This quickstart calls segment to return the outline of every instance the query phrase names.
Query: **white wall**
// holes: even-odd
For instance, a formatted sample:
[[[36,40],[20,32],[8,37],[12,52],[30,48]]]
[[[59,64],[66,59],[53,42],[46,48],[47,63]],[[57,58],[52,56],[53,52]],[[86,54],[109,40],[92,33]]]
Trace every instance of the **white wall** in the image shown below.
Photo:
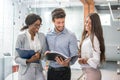
[[[111,61],[115,61],[120,60],[120,50],[117,50],[117,47],[120,46],[120,39],[119,34],[120,36],[120,31],[117,31],[118,28],[120,28],[120,21],[113,21],[111,15],[110,14],[110,11],[108,10],[98,10],[98,12],[100,15],[101,18],[103,14],[104,15],[109,15],[111,16],[110,17],[111,18],[103,17],[107,19],[105,19],[100,21],[105,21],[104,24],[102,24],[104,36],[105,42],[105,47],[106,49],[105,50],[106,60]],[[120,13],[118,12],[120,11],[115,11],[114,9],[113,14],[115,17],[118,17]],[[110,21],[110,25],[108,25],[109,23]]]
[[[26,9],[28,8],[25,8],[23,4],[21,7],[17,5],[19,4],[15,2],[12,1],[14,0],[0,0],[0,72],[1,70],[0,76],[0,80],[5,80],[5,79],[8,75],[12,73],[13,57],[11,56],[3,56],[3,53],[10,53],[12,56],[14,53],[14,48],[17,36],[19,32],[20,28],[21,28],[24,21],[23,19],[26,15],[27,11]],[[19,11],[21,11],[21,14],[19,14]],[[13,80],[12,78],[9,80]]]
[[[5,52],[11,52],[11,48],[12,42],[11,44],[12,38],[11,36],[13,31],[12,30],[12,24],[13,16],[12,18],[13,14],[13,8],[11,0],[0,0],[0,12],[1,10],[0,14],[1,12],[0,16],[1,20],[0,18],[1,22],[0,20],[1,24],[0,22],[0,29],[1,27],[0,32],[0,36],[1,34],[0,41],[0,50],[1,48],[0,53],[1,54]]]
[[[70,7],[63,7],[63,9],[64,9],[66,13],[65,26],[67,28],[76,34],[78,40],[80,40],[83,27],[83,13],[84,15],[83,11],[83,7],[81,6],[74,6]],[[37,9],[37,14],[38,14],[42,17],[43,21],[43,23],[41,24],[43,24],[41,28],[40,27],[40,31],[44,32],[44,33],[48,32],[48,30],[53,28],[54,27],[52,22],[51,15],[52,10],[56,9],[55,8],[55,7],[50,8],[52,7],[48,8],[41,8]]]
[[[4,15],[3,9],[4,5],[3,7],[3,1],[5,0],[0,0],[0,37],[1,35],[0,40],[0,57],[2,54],[1,55],[2,51],[3,47],[2,49],[3,42],[3,26],[2,28],[3,24],[3,13]]]
[[[10,53],[12,56],[14,53],[14,48],[17,36],[21,27],[22,27],[22,24],[24,24],[24,19],[27,14],[27,10],[26,5],[24,8],[24,4],[19,4],[16,2],[11,1],[13,0],[0,0],[0,23],[1,21],[0,25],[0,29],[1,27],[0,32],[0,37],[1,35],[0,40],[0,55],[2,55],[4,53]]]

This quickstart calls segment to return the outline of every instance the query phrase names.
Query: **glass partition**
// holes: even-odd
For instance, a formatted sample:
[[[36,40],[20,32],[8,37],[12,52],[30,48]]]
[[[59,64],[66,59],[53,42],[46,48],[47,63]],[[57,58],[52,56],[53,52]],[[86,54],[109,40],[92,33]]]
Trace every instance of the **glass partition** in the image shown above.
[[[53,25],[51,19],[51,11],[57,7],[61,7],[65,10],[67,15],[66,18],[66,22],[65,26],[70,30],[76,34],[78,40],[80,40],[81,34],[81,32],[83,28],[83,7],[79,0],[74,1],[70,0],[73,2],[68,2],[61,0],[63,1],[47,0],[0,0],[0,20],[0,37],[1,35],[0,40],[1,40],[0,45],[0,71],[2,72],[0,75],[0,80],[17,80],[18,76],[17,78],[18,72],[17,74],[18,68],[18,64],[15,63],[14,60],[15,45],[17,37],[18,36],[23,25],[25,25],[24,20],[25,22],[25,17],[30,13],[35,13],[41,16],[43,21],[42,26],[39,30],[45,34],[54,27],[52,27]]]

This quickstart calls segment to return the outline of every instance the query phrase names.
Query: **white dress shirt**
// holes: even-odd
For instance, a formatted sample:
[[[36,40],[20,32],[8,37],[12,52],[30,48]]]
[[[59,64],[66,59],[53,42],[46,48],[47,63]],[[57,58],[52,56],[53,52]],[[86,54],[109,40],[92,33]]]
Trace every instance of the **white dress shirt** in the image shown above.
[[[93,49],[92,42],[90,39],[90,36],[89,36],[85,38],[82,44],[81,49],[81,57],[84,58],[88,58],[88,59],[87,63],[89,64],[81,64],[82,67],[90,67],[97,68],[99,66],[100,62],[100,53],[101,53],[100,49],[100,45],[98,40],[96,36],[94,36],[94,38],[93,43],[94,47]]]

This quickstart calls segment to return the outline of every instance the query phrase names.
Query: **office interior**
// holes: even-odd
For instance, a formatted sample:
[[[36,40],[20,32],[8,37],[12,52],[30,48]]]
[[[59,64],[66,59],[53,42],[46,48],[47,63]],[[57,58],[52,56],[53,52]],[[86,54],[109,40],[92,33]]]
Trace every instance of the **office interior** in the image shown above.
[[[105,41],[105,48],[106,48],[105,52],[106,58],[106,62],[102,65],[101,66],[101,70],[103,75],[102,80],[120,80],[120,32],[120,0],[0,0],[0,48],[0,80],[17,80],[18,70],[19,66],[14,61],[15,49],[15,45],[17,37],[21,32],[20,31],[20,30],[24,24],[25,25],[24,21],[26,16],[30,13],[35,13],[41,16],[42,20],[43,20],[42,25],[39,31],[44,33],[45,34],[50,30],[54,29],[53,28],[52,26],[53,26],[51,19],[51,11],[56,8],[60,7],[64,9],[66,12],[66,20],[65,27],[74,32],[77,37],[78,41],[78,46],[81,39],[82,31],[84,27],[84,22],[85,18],[88,13],[97,12],[100,16],[102,26],[103,30],[103,33]],[[72,79],[70,80],[77,80],[77,79],[81,73],[80,63],[79,65],[77,62],[77,60],[75,64],[71,66],[72,70]],[[46,76],[48,62],[43,61],[44,73]]]

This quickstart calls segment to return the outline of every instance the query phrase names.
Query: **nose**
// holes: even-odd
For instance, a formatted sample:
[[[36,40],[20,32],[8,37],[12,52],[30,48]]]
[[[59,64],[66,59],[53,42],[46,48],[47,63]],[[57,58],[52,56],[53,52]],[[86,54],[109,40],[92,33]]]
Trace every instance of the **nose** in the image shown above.
[[[64,23],[60,23],[59,26],[64,26]]]

